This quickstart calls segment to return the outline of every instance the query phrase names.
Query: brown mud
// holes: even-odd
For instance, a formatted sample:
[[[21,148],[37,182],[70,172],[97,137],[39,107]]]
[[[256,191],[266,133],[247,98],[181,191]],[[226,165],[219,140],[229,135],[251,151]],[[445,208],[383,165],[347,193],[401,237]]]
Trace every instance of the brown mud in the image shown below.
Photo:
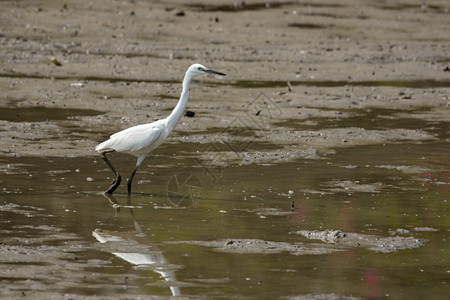
[[[187,142],[205,144],[232,139],[243,147],[249,139],[277,145],[276,149],[246,154],[245,150],[235,146],[232,151],[243,152],[245,159],[236,163],[267,163],[319,156],[336,147],[411,141],[428,141],[435,137],[421,128],[387,128],[372,130],[357,127],[304,129],[323,120],[340,121],[378,109],[377,118],[401,118],[448,122],[449,54],[447,3],[441,0],[429,5],[377,3],[363,4],[346,1],[338,3],[278,2],[247,2],[238,5],[226,4],[219,1],[186,5],[181,2],[159,3],[102,1],[60,5],[50,2],[5,2],[2,6],[2,16],[0,85],[2,92],[1,105],[9,115],[3,117],[0,124],[3,156],[79,156],[94,155],[93,147],[114,131],[167,116],[179,97],[182,75],[191,63],[198,62],[227,73],[227,77],[203,77],[193,84],[189,109],[197,113],[194,118],[183,118],[170,139],[171,143]],[[26,118],[26,110],[39,110],[46,114],[39,119]],[[246,132],[252,136],[242,137]]]

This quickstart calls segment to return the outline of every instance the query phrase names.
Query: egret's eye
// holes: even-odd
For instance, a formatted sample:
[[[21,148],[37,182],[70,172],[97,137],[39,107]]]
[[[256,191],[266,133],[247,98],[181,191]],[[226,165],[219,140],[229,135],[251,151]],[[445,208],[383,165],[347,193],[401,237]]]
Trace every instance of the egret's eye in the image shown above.
[[[200,71],[202,71],[204,70],[200,67],[198,67],[199,72]]]

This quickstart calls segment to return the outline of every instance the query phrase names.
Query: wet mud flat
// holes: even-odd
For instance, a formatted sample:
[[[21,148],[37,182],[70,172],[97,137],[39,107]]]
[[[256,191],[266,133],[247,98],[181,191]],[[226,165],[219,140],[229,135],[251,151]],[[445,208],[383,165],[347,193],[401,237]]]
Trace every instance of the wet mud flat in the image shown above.
[[[444,299],[448,285],[448,232],[450,46],[450,8],[446,0],[419,4],[414,1],[393,2],[327,1],[250,1],[240,2],[212,1],[187,4],[181,2],[103,1],[60,4],[52,1],[4,1],[0,9],[0,226],[0,298],[54,299],[175,297],[198,298],[252,298],[260,296],[290,299],[360,299],[385,297],[410,298],[417,295]],[[136,195],[127,200],[119,190],[117,199],[107,199],[99,193],[107,187],[113,176],[92,148],[117,130],[166,117],[178,100],[183,72],[194,61],[224,72],[228,77],[204,77],[193,83],[188,109],[196,113],[193,117],[184,116],[167,142],[148,158],[137,175]],[[125,171],[135,163],[134,158],[118,154],[112,158]]]
[[[0,85],[3,92],[2,106],[5,115],[1,120],[3,153],[10,156],[21,155],[82,156],[95,154],[86,151],[113,132],[134,125],[166,117],[177,102],[183,72],[192,62],[200,62],[227,73],[225,78],[211,77],[199,79],[191,88],[191,99],[187,109],[197,112],[194,118],[184,118],[170,140],[176,142],[212,143],[221,137],[240,141],[246,133],[255,139],[280,145],[281,151],[266,151],[265,162],[311,157],[315,150],[322,152],[334,147],[412,140],[420,141],[433,139],[421,128],[385,128],[381,131],[368,130],[356,123],[343,128],[316,128],[310,131],[306,129],[324,119],[342,120],[369,113],[374,109],[389,109],[398,112],[387,116],[381,112],[371,118],[404,118],[448,122],[449,52],[447,6],[444,0],[428,5],[375,3],[362,5],[347,0],[339,4],[299,2],[251,2],[236,6],[217,2],[186,4],[176,2],[158,3],[100,1],[59,6],[53,3],[6,2],[3,9]],[[46,119],[26,118],[27,110],[48,110]],[[246,158],[249,163],[263,163],[259,152],[254,158],[250,155]],[[69,120],[63,120],[57,108],[71,113]],[[232,147],[235,152],[244,152],[244,141]],[[209,134],[211,128],[224,129]]]

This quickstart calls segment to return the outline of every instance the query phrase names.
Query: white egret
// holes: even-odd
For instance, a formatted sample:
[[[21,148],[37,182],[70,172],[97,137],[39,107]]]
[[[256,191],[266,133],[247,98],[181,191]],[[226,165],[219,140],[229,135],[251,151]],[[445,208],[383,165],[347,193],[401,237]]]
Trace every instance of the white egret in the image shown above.
[[[167,137],[179,121],[182,116],[188,101],[189,91],[189,85],[192,78],[198,75],[209,73],[225,76],[225,74],[207,68],[199,64],[193,64],[188,69],[185,74],[182,85],[182,90],[180,98],[176,106],[168,117],[151,123],[139,125],[126,129],[111,135],[109,139],[96,146],[95,150],[99,152],[101,157],[113,171],[116,177],[107,191],[104,192],[111,195],[121,183],[121,177],[119,173],[105,155],[113,151],[131,154],[137,156],[137,162],[135,167],[127,181],[127,187],[128,195],[131,195],[131,187],[133,178],[138,168],[149,153],[160,145]]]

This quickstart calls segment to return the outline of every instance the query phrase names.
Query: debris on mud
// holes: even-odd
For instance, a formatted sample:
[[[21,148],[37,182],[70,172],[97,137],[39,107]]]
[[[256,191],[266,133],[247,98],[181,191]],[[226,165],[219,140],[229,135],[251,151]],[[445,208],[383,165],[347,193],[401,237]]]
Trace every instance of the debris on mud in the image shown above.
[[[293,244],[286,242],[280,242],[268,241],[257,239],[224,239],[226,240],[206,241],[186,241],[166,242],[172,244],[190,244],[214,248],[216,251],[243,254],[274,254],[284,252],[289,252],[293,255],[313,255],[328,254],[341,250],[329,245],[307,244],[297,243]]]
[[[424,245],[425,240],[412,237],[401,237],[397,236],[385,237],[375,235],[371,235],[355,233],[346,233],[339,230],[326,230],[322,231],[316,230],[311,231],[309,230],[301,230],[296,232],[296,233],[309,239],[320,240],[327,244],[335,244],[345,248],[366,248],[366,249],[378,252],[387,253],[407,249],[417,248]]]
[[[311,243],[295,243],[268,241],[256,239],[231,239],[211,241],[187,241],[167,242],[171,243],[189,244],[209,247],[213,248],[217,251],[223,252],[245,254],[271,254],[283,252],[288,252],[293,255],[318,255],[329,254],[333,252],[350,250],[353,248],[364,248],[368,250],[384,253],[388,253],[406,249],[417,248],[424,245],[425,240],[412,237],[401,237],[397,236],[385,237],[380,236],[355,233],[346,233],[339,230],[331,230],[317,231],[302,230],[295,232],[309,239],[320,240],[325,244]]]

